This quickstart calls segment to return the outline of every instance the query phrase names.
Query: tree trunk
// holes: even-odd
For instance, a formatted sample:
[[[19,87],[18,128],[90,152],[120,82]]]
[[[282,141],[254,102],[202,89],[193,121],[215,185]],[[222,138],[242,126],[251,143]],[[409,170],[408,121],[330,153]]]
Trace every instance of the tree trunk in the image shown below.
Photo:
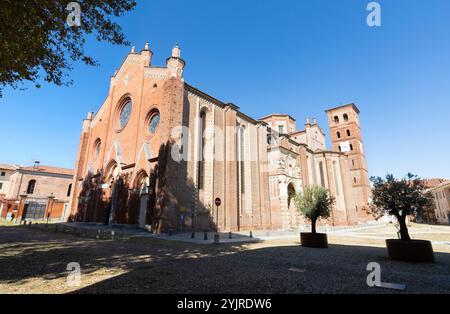
[[[311,222],[312,232],[311,230],[312,234],[316,234],[316,219],[312,219]]]
[[[400,226],[400,230],[401,240],[404,241],[410,241],[411,239],[409,235],[408,229],[406,223],[406,216],[405,216],[402,215],[397,217]]]

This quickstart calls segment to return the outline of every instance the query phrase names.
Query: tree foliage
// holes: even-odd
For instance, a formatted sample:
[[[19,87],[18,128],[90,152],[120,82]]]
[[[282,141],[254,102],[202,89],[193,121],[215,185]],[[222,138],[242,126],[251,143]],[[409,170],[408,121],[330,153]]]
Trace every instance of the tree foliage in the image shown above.
[[[329,195],[329,191],[323,187],[319,186],[305,186],[302,192],[298,193],[295,198],[297,209],[302,213],[309,219],[311,220],[312,226],[312,233],[316,233],[316,223],[319,218],[326,218],[330,217],[331,209],[334,202],[334,198]]]
[[[395,216],[399,222],[400,228],[401,239],[408,242],[410,239],[406,224],[406,216],[413,215],[420,217],[433,206],[432,196],[425,186],[423,181],[418,176],[408,173],[407,176],[400,180],[397,179],[391,174],[386,175],[385,179],[378,177],[372,177],[371,180],[373,182],[372,197],[373,203],[369,210],[377,217],[387,214]]]
[[[85,54],[84,47],[87,34],[92,34],[100,41],[105,41],[117,45],[128,45],[121,27],[109,18],[122,16],[126,12],[132,10],[136,5],[135,0],[77,0],[81,10],[81,26],[71,26],[66,22],[70,12],[66,9],[71,0],[28,0],[24,1],[10,0],[0,0],[0,95],[5,86],[17,88],[22,81],[32,81],[39,87],[39,81],[42,77],[45,81],[59,86],[71,84],[68,73],[72,68],[71,62],[81,61],[88,65],[96,65],[97,63],[92,57]]]

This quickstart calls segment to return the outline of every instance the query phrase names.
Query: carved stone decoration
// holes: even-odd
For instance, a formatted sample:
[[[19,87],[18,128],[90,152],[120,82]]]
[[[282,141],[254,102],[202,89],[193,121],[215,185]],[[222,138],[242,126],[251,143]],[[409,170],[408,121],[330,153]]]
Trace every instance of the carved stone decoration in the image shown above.
[[[301,177],[301,168],[297,160],[295,163],[294,171],[294,175],[297,177]]]
[[[176,66],[168,66],[168,69],[169,77],[182,77],[182,69],[180,67]]]
[[[286,163],[285,158],[281,156],[280,158],[279,156],[278,163],[278,169],[282,170],[283,169],[285,168]]]

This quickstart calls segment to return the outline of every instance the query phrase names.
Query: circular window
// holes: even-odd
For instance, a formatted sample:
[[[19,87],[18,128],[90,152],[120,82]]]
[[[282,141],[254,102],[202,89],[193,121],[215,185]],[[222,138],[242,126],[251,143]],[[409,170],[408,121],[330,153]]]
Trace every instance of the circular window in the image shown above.
[[[130,118],[132,109],[132,104],[131,100],[126,100],[122,106],[121,105],[119,116],[119,129],[123,129],[127,124]]]
[[[160,116],[159,112],[155,112],[150,116],[149,123],[149,130],[150,134],[155,134],[158,128],[160,120]]]
[[[157,105],[152,105],[149,109],[145,117],[144,124],[145,125],[147,130],[144,135],[147,140],[148,140],[152,139],[155,134],[158,133],[158,129],[160,124],[160,112],[158,109]]]

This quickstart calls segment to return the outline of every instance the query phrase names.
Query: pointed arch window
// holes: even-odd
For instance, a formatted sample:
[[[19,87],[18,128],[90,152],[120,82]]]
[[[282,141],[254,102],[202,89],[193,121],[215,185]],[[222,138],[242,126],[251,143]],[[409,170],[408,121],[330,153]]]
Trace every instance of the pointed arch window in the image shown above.
[[[205,169],[204,154],[205,144],[204,135],[206,128],[206,110],[202,110],[200,114],[199,125],[198,158],[198,162],[197,179],[198,189],[200,190],[204,189],[205,185]]]
[[[100,154],[102,146],[101,148],[101,140],[102,139],[98,138],[97,139],[94,143],[94,159],[97,159]]]
[[[323,161],[319,162],[319,171],[321,186],[324,187],[325,187],[325,180],[324,175],[323,162],[321,162]]]
[[[245,163],[244,165],[245,159],[245,153],[244,155],[245,147],[245,128],[242,126],[238,126],[238,152],[239,172],[239,176],[241,184],[240,185],[240,192],[243,193],[245,192]]]
[[[244,206],[245,194],[245,182],[246,184],[245,175],[245,127],[238,124],[237,129],[237,144],[238,176],[238,184],[239,206],[240,214],[242,214]]]

